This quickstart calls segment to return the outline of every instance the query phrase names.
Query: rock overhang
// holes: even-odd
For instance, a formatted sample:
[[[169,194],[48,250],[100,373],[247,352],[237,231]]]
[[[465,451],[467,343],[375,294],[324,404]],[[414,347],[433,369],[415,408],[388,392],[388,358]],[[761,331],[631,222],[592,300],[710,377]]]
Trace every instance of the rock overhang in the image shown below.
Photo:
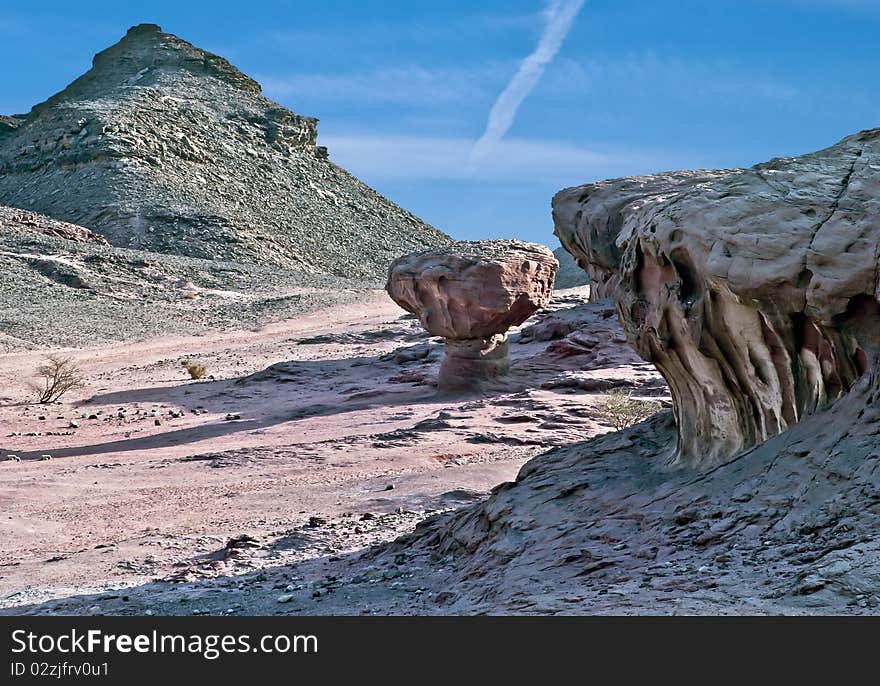
[[[876,314],[880,276],[880,128],[856,134],[827,149],[799,157],[775,159],[748,169],[678,172],[600,182],[561,191],[552,200],[556,235],[589,275],[597,297],[613,297],[630,342],[641,356],[655,364],[671,385],[679,429],[678,460],[696,464],[714,464],[769,438],[844,395],[858,378],[877,365],[880,319]]]

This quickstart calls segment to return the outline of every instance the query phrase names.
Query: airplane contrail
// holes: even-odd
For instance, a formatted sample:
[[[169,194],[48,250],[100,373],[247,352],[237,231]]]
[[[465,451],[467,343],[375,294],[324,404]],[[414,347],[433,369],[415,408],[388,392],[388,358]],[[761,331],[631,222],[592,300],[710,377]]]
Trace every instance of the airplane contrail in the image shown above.
[[[546,25],[535,50],[522,61],[517,72],[497,99],[490,112],[484,133],[472,148],[468,167],[472,169],[489,152],[501,141],[512,125],[521,104],[538,83],[546,68],[556,56],[584,4],[584,0],[552,0],[545,11]]]

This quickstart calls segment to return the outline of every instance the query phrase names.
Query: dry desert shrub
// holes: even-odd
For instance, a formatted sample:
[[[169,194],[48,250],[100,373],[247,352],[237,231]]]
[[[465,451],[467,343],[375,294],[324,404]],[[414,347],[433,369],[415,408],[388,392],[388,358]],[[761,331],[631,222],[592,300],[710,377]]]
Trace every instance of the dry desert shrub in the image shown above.
[[[85,387],[85,381],[81,371],[69,358],[53,355],[47,355],[44,362],[36,369],[37,380],[30,382],[29,387],[38,395],[38,402],[42,404],[48,404],[58,400],[69,391]]]
[[[600,420],[618,430],[622,430],[642,421],[659,411],[663,408],[658,401],[635,398],[630,391],[618,388],[607,391],[603,396],[600,406]]]
[[[207,375],[207,367],[200,363],[190,360],[184,360],[181,364],[189,374],[191,379],[195,380],[204,379]]]

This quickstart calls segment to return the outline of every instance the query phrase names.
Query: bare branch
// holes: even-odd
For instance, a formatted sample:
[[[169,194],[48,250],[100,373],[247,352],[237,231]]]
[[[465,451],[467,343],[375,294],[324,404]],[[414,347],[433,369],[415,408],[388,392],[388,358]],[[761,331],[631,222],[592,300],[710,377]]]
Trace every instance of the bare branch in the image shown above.
[[[68,392],[86,386],[81,370],[69,359],[55,355],[47,355],[44,363],[38,366],[36,372],[37,380],[29,383],[29,388],[37,394],[39,403],[44,404],[55,402]]]

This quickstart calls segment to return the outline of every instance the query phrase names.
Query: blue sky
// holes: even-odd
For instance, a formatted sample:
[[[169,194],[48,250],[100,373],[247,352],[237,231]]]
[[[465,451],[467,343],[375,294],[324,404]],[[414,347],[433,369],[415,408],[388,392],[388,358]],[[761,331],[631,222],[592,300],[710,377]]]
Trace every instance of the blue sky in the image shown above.
[[[557,51],[517,110],[508,132],[477,160],[470,162],[475,141],[484,133],[489,111],[544,33],[553,0],[420,1],[230,2],[58,2],[43,0],[38,3],[17,3],[0,11],[0,113],[24,113],[88,69],[94,53],[117,41],[133,23],[151,22],[227,59],[263,84],[265,94],[297,112],[320,117],[319,140],[330,148],[330,157],[387,196],[457,238],[518,237],[556,245],[548,205],[555,190],[598,179],[677,168],[741,166],[824,147],[857,130],[880,125],[880,0],[586,0]]]

